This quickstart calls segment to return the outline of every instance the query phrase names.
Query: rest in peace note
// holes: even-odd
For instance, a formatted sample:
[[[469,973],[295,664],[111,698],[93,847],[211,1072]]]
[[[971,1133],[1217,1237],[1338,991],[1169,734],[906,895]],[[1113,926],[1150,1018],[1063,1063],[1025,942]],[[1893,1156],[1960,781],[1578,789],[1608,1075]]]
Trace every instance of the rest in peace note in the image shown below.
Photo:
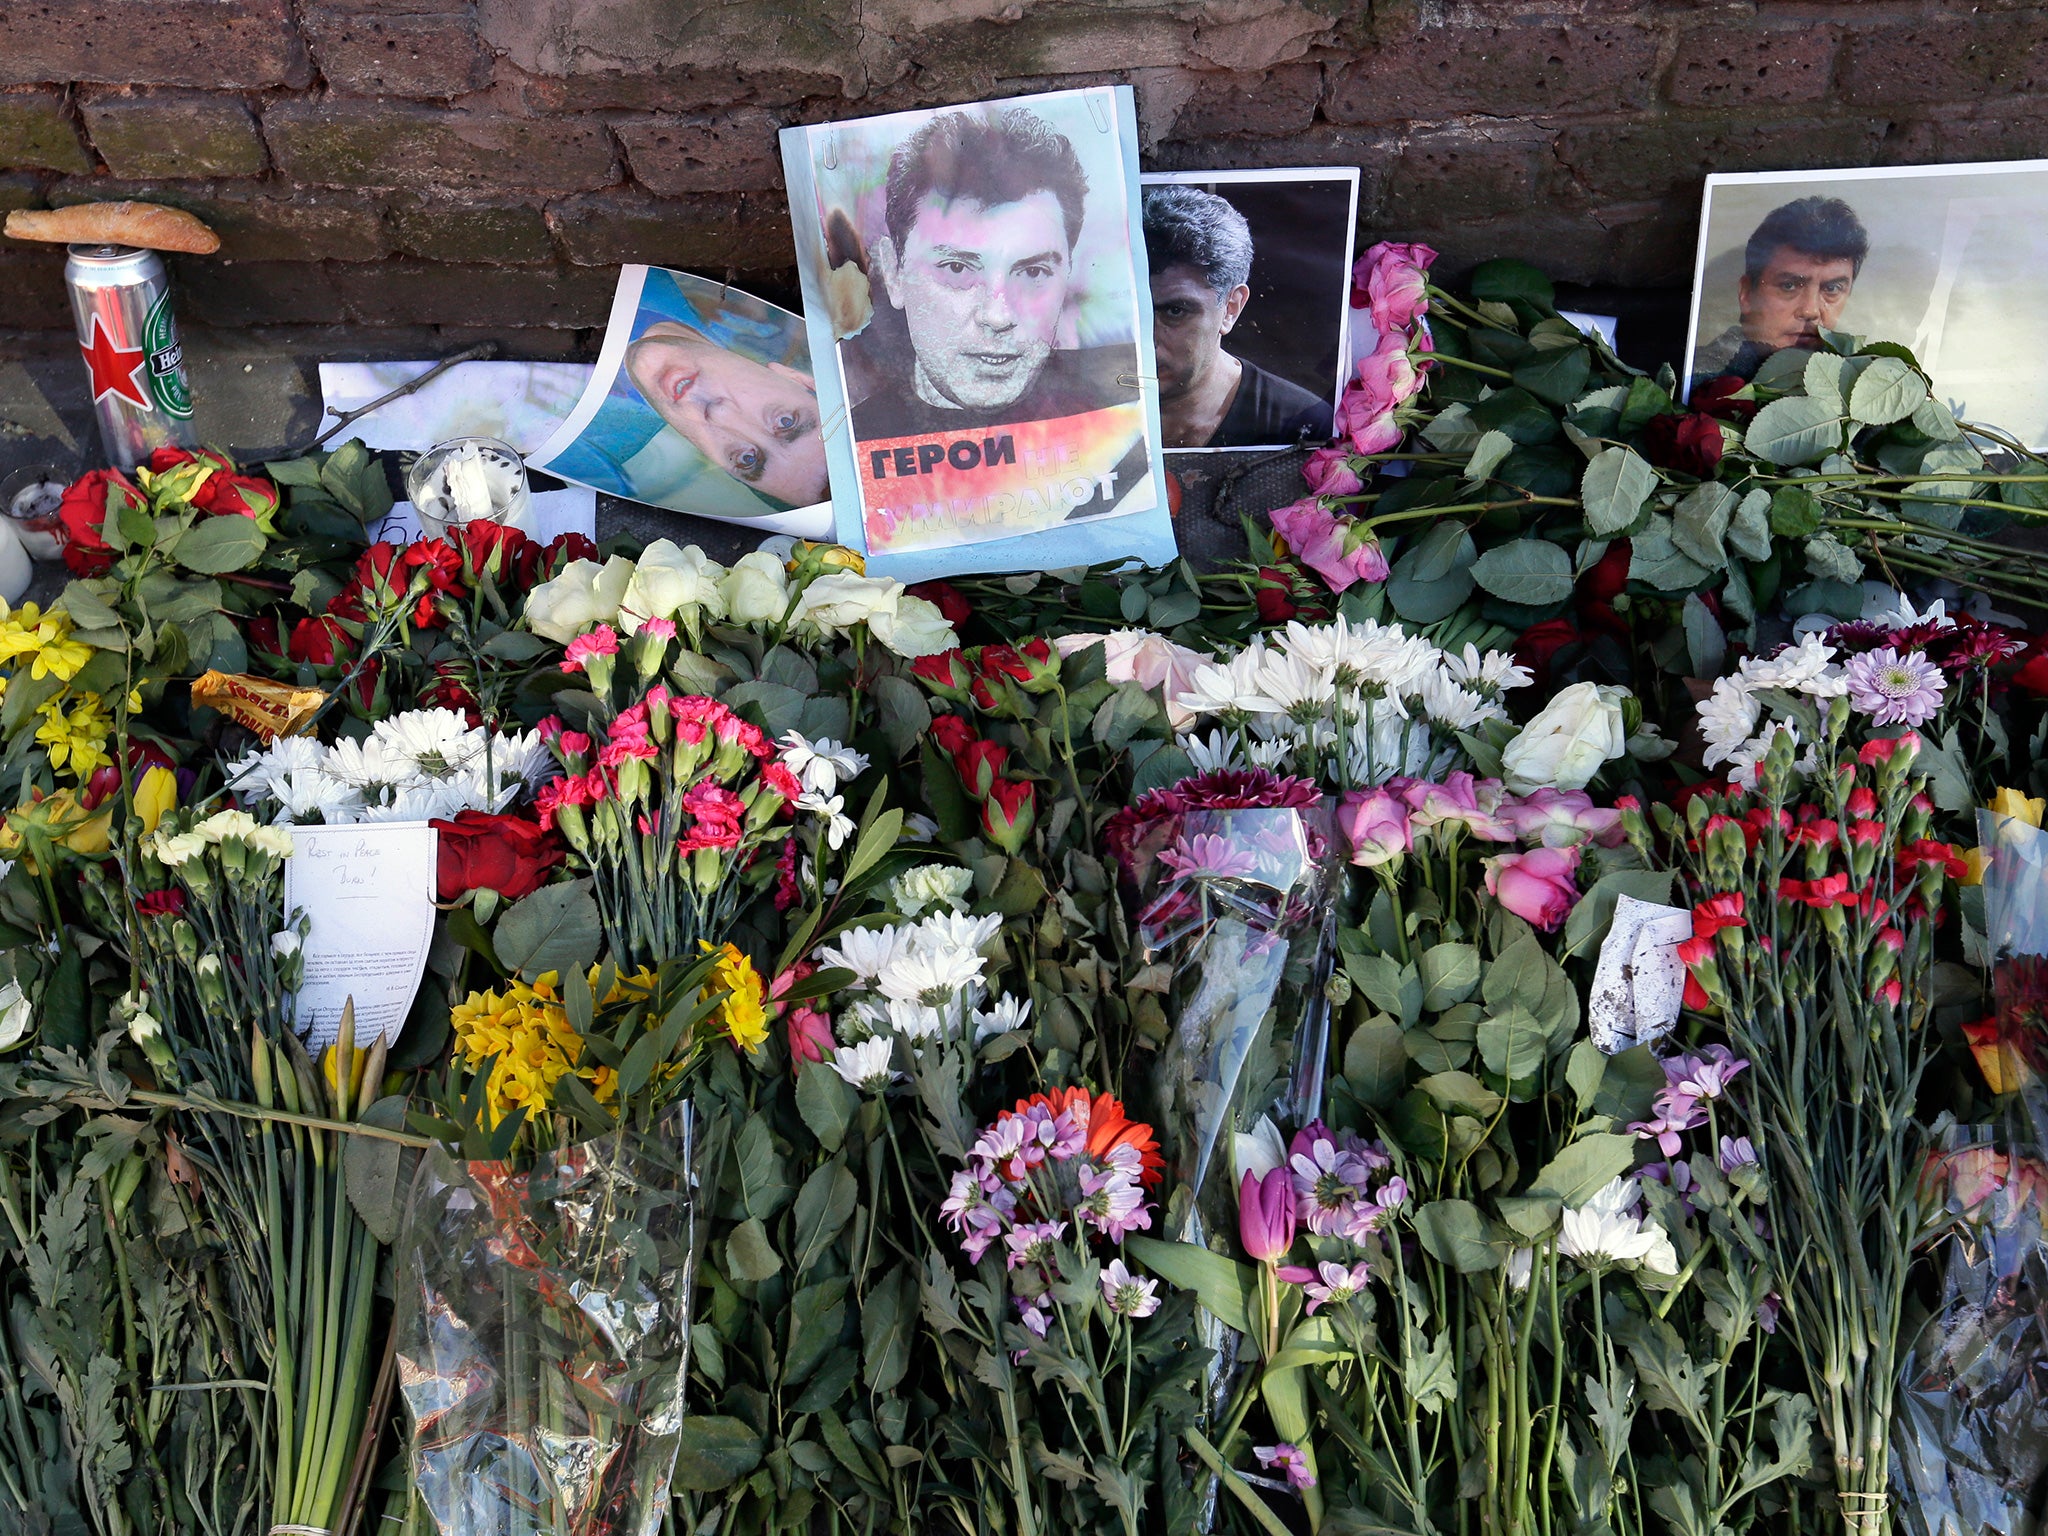
[[[304,974],[296,1005],[296,1022],[310,1050],[316,1054],[337,1038],[343,1005],[353,996],[356,1042],[364,1047],[378,1034],[395,1043],[422,980],[433,929],[438,834],[427,821],[293,826],[294,856],[285,862],[285,912],[304,911],[308,917]]]

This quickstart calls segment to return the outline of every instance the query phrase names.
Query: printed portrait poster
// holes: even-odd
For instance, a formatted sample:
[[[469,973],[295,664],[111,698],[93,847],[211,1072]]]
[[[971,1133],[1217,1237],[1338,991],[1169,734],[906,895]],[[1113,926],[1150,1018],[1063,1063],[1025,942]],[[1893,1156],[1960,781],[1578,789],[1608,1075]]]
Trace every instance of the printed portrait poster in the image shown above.
[[[1705,183],[1686,371],[1688,397],[1713,379],[1751,379],[1766,358],[1783,349],[1812,349],[1823,333],[1909,347],[1956,416],[2001,430],[2033,448],[2048,446],[2048,268],[2048,160],[2005,163],[1711,175]]]
[[[573,411],[528,460],[529,466],[606,493],[682,513],[810,538],[830,538],[833,518],[820,402],[802,318],[722,283],[663,268],[627,264],[622,270],[598,361]]]
[[[1353,369],[1347,336],[1360,171],[1352,167],[1144,173],[1142,223],[1147,251],[1164,442],[1168,452],[1266,451],[1329,442],[1343,388]]]
[[[1130,558],[1157,565],[1175,556],[1161,450],[1150,302],[1141,244],[1134,105],[1129,87],[1099,87],[782,130],[781,143],[840,541],[865,552],[875,573],[910,580],[973,572],[1043,570]]]

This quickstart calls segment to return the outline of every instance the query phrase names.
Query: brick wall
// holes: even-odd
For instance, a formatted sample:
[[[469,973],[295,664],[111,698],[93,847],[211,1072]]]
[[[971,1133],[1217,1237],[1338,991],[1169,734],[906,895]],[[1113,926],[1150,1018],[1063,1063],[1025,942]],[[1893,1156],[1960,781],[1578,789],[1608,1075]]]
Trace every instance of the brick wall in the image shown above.
[[[220,257],[180,262],[184,312],[214,326],[327,325],[518,329],[580,346],[604,319],[615,263],[639,259],[724,274],[786,297],[791,259],[774,130],[781,125],[1105,80],[1135,84],[1147,163],[1164,168],[1359,164],[1366,233],[1436,243],[1452,270],[1495,254],[1523,254],[1574,283],[1656,288],[1685,285],[1705,171],[2027,157],[2048,151],[2048,13],[2031,5],[1904,0],[895,0],[141,0],[5,0],[0,5],[0,209],[137,196],[192,208],[222,233]],[[58,263],[47,251],[0,249],[0,332],[64,326]]]

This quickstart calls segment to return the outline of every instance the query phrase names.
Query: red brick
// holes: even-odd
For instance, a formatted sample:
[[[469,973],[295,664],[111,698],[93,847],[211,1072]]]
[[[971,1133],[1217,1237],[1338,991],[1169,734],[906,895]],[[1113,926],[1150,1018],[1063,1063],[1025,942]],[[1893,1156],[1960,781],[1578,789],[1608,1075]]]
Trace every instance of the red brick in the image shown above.
[[[315,262],[230,262],[212,258],[186,258],[174,262],[174,277],[178,285],[180,313],[206,324],[229,327],[269,324],[310,324],[340,322],[350,317],[327,270]]]
[[[1634,122],[1567,125],[1558,135],[1556,155],[1578,184],[1596,199],[1645,200],[1697,189],[1708,172],[1840,167],[1867,164],[1882,140],[1885,123],[1866,119],[1798,119],[1725,116],[1711,119],[1654,118]]]
[[[94,164],[65,110],[64,92],[53,89],[0,91],[0,165],[89,173]]]
[[[820,96],[840,101],[842,83],[839,76],[770,67],[718,69],[669,68],[639,72],[609,69],[567,76],[531,75],[502,59],[494,68],[497,85],[534,112],[613,110],[685,112],[743,104],[781,106]]]
[[[0,215],[18,209],[35,209],[49,206],[43,190],[43,177],[26,172],[0,173]]]
[[[498,189],[552,192],[603,186],[615,180],[613,147],[603,124],[591,118],[528,118],[400,104],[331,99],[275,101],[264,109],[264,128],[280,170],[288,181],[320,185],[441,189]]]
[[[95,178],[60,182],[49,191],[51,206],[124,199],[157,202],[187,210],[206,222],[222,239],[222,260],[258,264],[277,264],[331,260],[358,262],[382,259],[391,250],[378,198],[361,193],[269,188],[257,183],[127,182]]]
[[[537,203],[403,194],[392,202],[388,218],[398,252],[432,261],[463,263],[528,264],[553,262],[557,252],[542,209]]]
[[[232,89],[306,85],[311,79],[310,65],[286,0],[33,0],[13,0],[0,11],[0,84],[51,81],[84,81]]]
[[[594,193],[557,200],[548,206],[547,219],[563,252],[573,264],[602,267],[634,262],[719,270],[730,266],[769,271],[795,263],[786,203],[777,195],[730,197],[706,195],[659,201],[636,189]]]
[[[1374,123],[1437,119],[1469,114],[1501,116],[1618,110],[1650,104],[1660,40],[1656,32],[1626,23],[1553,26],[1483,26],[1430,28],[1396,42],[1383,42],[1335,75],[1324,104],[1324,116],[1339,123]]]
[[[660,197],[700,192],[758,190],[782,186],[781,162],[776,137],[782,121],[761,108],[743,107],[734,111],[621,122],[614,124],[636,181]]]
[[[94,146],[114,176],[135,178],[233,177],[261,175],[266,163],[265,150],[255,120],[242,100],[234,95],[178,91],[125,91],[86,98],[81,109]]]
[[[1828,95],[1839,33],[1828,26],[1762,29],[1753,25],[1694,29],[1683,36],[1668,81],[1667,94],[1675,104],[1703,106],[1758,105],[1819,101]]]
[[[489,58],[476,36],[473,18],[467,14],[394,15],[366,14],[321,7],[308,11],[307,22],[314,58],[330,89],[350,94],[443,99],[464,95],[481,87],[489,79]]]
[[[333,287],[353,321],[375,324],[398,320],[441,325],[510,326],[554,328],[602,326],[608,315],[617,275],[606,271],[572,268],[510,268],[419,263],[396,258],[378,265],[333,269]]]
[[[10,249],[0,249],[0,330],[68,331],[73,323],[63,277],[64,262],[62,252],[51,248],[27,249],[13,244]]]
[[[2035,11],[1973,17],[1949,15],[1923,23],[1879,27],[1849,33],[1840,71],[1844,95],[1849,102],[1888,110],[1900,105],[1953,102],[1964,103],[2048,91],[2048,18]]]
[[[1549,161],[1550,134],[1524,125],[1484,123],[1470,127],[1456,126],[1416,131],[1406,136],[1388,179],[1378,218],[1397,225],[1446,218],[1489,219],[1504,211],[1531,206],[1543,163]]]
[[[1312,63],[1293,63],[1258,74],[1206,72],[1188,77],[1196,83],[1194,92],[1175,117],[1171,133],[1176,138],[1239,135],[1269,137],[1296,134],[1310,127],[1322,92],[1322,66]]]

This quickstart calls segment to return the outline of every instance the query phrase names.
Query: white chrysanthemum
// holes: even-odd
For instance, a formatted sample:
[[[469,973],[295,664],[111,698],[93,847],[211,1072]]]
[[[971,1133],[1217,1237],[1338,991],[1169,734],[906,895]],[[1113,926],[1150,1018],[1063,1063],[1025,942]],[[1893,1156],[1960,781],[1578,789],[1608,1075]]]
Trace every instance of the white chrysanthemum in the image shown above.
[[[1367,619],[1351,627],[1351,662],[1361,679],[1393,695],[1412,693],[1419,688],[1422,675],[1437,665],[1442,654],[1436,646],[1394,625],[1383,625]]]
[[[1563,1210],[1557,1250],[1588,1268],[1602,1268],[1612,1265],[1641,1266],[1674,1275],[1678,1268],[1667,1234],[1655,1223],[1629,1214],[1637,1198],[1638,1181],[1618,1178],[1611,1181],[1582,1206]]]
[[[1449,677],[1462,685],[1495,695],[1527,686],[1533,681],[1533,672],[1516,663],[1512,653],[1488,650],[1482,657],[1475,645],[1468,642],[1461,653],[1444,652],[1442,665]]]
[[[973,873],[962,867],[936,864],[914,866],[892,879],[889,885],[890,901],[895,910],[907,917],[916,917],[932,909],[958,910],[972,885]]]
[[[817,958],[825,967],[849,969],[865,984],[873,984],[884,969],[909,949],[911,941],[911,929],[905,925],[879,928],[853,928],[839,935],[836,944],[824,946],[817,951]]]
[[[445,709],[408,711],[379,721],[373,728],[372,737],[395,753],[410,760],[421,774],[435,778],[443,777],[466,767],[483,753],[486,733],[482,728],[470,728],[463,713]]]
[[[1252,765],[1280,772],[1289,761],[1291,754],[1291,743],[1276,738],[1252,741],[1246,744],[1245,752]]]
[[[1754,735],[1761,712],[1759,704],[1740,680],[1724,677],[1716,680],[1709,697],[1699,702],[1696,708],[1706,749],[1702,761],[1709,769],[1730,758]]]
[[[824,819],[826,823],[825,834],[830,847],[836,851],[855,830],[855,822],[844,813],[844,798],[838,795],[827,796],[807,789],[796,802],[797,808]]]
[[[1276,707],[1260,688],[1259,675],[1269,653],[1263,644],[1256,641],[1226,661],[1206,664],[1195,669],[1188,688],[1172,702],[1193,715],[1212,714],[1229,718],[1273,712]]]
[[[1286,651],[1269,651],[1258,673],[1259,692],[1270,704],[1271,709],[1298,718],[1310,718],[1319,713],[1326,713],[1334,704],[1338,692],[1334,675],[1307,657]]]
[[[986,962],[971,949],[917,947],[899,954],[883,967],[875,982],[878,990],[892,1000],[921,1003],[928,1007],[943,1008],[951,1004],[963,988],[979,980]]]
[[[320,768],[308,768],[294,771],[273,785],[273,795],[279,805],[273,821],[342,824],[356,820],[363,803],[361,794],[355,787],[333,777]]]
[[[1875,612],[1866,612],[1864,621],[1890,629],[1902,629],[1928,625],[1938,629],[1954,628],[1955,620],[1947,614],[1945,599],[1934,599],[1925,610],[1916,610],[1909,596],[1902,592],[1894,592],[1890,603]]]
[[[486,753],[472,766],[482,772],[487,758],[490,772],[498,786],[510,785],[516,778],[528,789],[536,789],[560,775],[559,764],[536,729],[521,733],[506,733],[488,737]]]
[[[278,784],[295,771],[320,768],[327,752],[315,737],[308,736],[279,738],[266,751],[249,753],[227,769],[228,786],[244,796],[254,798],[275,797]]]
[[[1489,719],[1505,717],[1505,712],[1488,698],[1458,682],[1446,669],[1434,669],[1422,675],[1420,701],[1423,711],[1434,724],[1452,731],[1471,730]]]
[[[781,761],[809,791],[826,796],[833,794],[841,780],[855,778],[867,768],[869,760],[865,755],[828,738],[808,739],[793,728],[779,739]]]
[[[952,1033],[947,1027],[950,1009],[945,1011],[920,1003],[891,999],[887,1005],[887,1016],[890,1027],[894,1032],[915,1043],[920,1043],[944,1033]]]
[[[913,944],[928,950],[957,950],[977,952],[989,943],[1000,930],[1002,919],[998,913],[975,917],[949,910],[925,917],[913,931]]]
[[[1006,993],[997,997],[990,1008],[975,1012],[974,1044],[977,1048],[990,1038],[1027,1027],[1031,1006],[1030,1002]]]
[[[876,1094],[885,1090],[898,1076],[890,1066],[893,1044],[889,1037],[877,1036],[853,1045],[839,1047],[834,1052],[829,1065],[842,1079],[862,1092]]]
[[[1772,688],[1819,697],[1837,697],[1847,690],[1839,668],[1832,665],[1836,652],[1816,634],[1808,634],[1802,641],[1769,658],[1747,658],[1740,664],[1739,673],[1745,685],[1752,689]]]
[[[357,820],[364,822],[400,822],[451,819],[462,810],[480,808],[473,804],[462,781],[433,779],[421,784],[412,785],[399,789],[387,803],[365,805]]]
[[[1180,739],[1179,744],[1188,755],[1196,773],[1207,773],[1243,767],[1245,760],[1236,734],[1215,728],[1205,737],[1191,734]]]
[[[353,786],[367,795],[376,788],[401,786],[419,781],[422,776],[414,760],[378,737],[338,740],[328,752],[324,767],[329,775]]]

